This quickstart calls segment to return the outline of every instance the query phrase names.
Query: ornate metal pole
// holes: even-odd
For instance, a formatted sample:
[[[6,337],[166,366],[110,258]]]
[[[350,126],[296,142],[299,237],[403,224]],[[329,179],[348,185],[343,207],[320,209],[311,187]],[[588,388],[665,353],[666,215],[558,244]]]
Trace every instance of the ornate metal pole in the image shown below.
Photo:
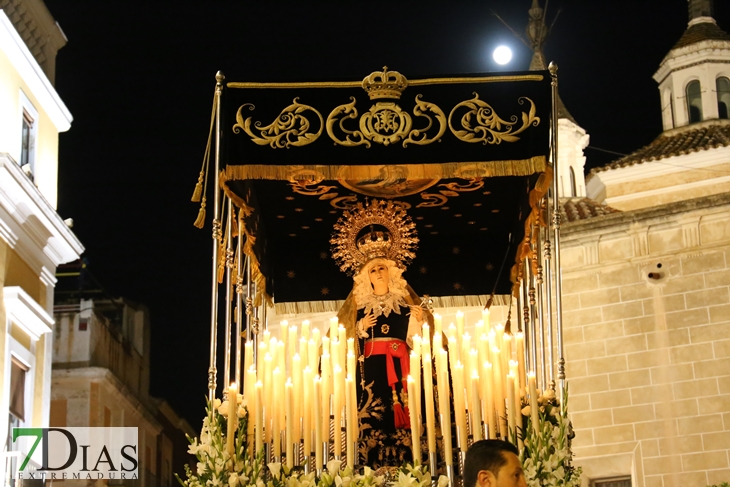
[[[538,323],[541,347],[542,381],[542,388],[545,389],[548,387],[547,376],[547,369],[552,367],[552,350],[548,351],[550,358],[550,367],[546,362],[546,351],[543,345],[545,338],[545,322],[543,314],[543,288],[544,284],[542,259],[540,249],[540,237],[541,229],[539,223],[534,230],[535,240],[533,258],[536,270],[535,280],[537,292],[537,311]],[[550,338],[548,347],[552,348],[552,341]]]
[[[216,357],[217,353],[217,323],[218,301],[217,273],[218,265],[218,247],[221,236],[220,205],[220,192],[217,179],[220,167],[220,154],[221,132],[220,118],[221,106],[221,98],[225,76],[219,70],[216,75],[215,101],[216,109],[215,115],[216,131],[216,144],[214,162],[214,215],[212,227],[212,238],[213,242],[212,263],[211,304],[210,356],[208,374],[208,395],[211,403],[215,397],[215,392],[217,385]]]
[[[558,68],[556,64],[550,63],[549,70],[551,75],[552,97],[552,153],[554,177],[553,180],[553,208],[552,221],[554,233],[555,247],[555,262],[556,274],[555,279],[556,297],[556,324],[558,344],[558,375],[561,398],[565,387],[565,365],[562,330],[562,301],[561,297],[562,289],[561,280],[562,276],[561,272],[560,255],[560,228],[561,220],[558,187],[558,142],[557,123],[558,111],[557,107],[558,85],[557,72]]]
[[[235,375],[235,380],[240,393],[242,381],[241,360],[243,350],[242,343],[242,320],[243,314],[242,309],[243,297],[243,260],[242,243],[244,236],[242,227],[243,221],[239,218],[239,234],[237,238],[236,251],[236,260],[237,264],[236,269],[235,288],[236,298],[235,315],[236,359],[235,366],[236,370]]]
[[[226,213],[227,211],[226,234],[225,240],[226,246],[225,256],[226,278],[226,293],[225,316],[225,342],[224,373],[225,381],[224,386],[228,386],[231,379],[231,365],[232,339],[231,341],[233,288],[232,284],[233,278],[233,261],[232,232],[232,201],[227,197]]]

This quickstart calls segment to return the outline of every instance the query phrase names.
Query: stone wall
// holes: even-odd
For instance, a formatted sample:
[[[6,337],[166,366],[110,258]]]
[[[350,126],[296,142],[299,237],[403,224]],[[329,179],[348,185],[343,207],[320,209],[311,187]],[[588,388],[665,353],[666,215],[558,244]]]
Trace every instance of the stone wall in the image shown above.
[[[631,475],[634,487],[704,486],[730,480],[730,194],[723,194],[643,210],[614,214],[564,225],[561,234],[563,277],[563,321],[570,396],[569,409],[576,435],[573,445],[577,465],[584,468],[584,486],[591,479]]]

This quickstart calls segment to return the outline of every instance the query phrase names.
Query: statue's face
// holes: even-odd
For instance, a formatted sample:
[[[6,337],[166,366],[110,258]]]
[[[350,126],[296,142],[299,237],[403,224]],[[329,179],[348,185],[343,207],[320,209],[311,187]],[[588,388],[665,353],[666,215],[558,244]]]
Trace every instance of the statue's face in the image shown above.
[[[375,287],[379,285],[387,285],[389,278],[388,267],[383,263],[377,263],[372,266],[368,272],[369,277],[371,284]]]

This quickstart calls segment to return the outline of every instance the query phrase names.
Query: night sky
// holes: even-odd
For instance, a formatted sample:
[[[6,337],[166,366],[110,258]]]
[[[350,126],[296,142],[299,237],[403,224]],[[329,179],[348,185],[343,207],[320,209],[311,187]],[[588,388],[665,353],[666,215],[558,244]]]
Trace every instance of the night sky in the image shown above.
[[[85,246],[90,270],[111,295],[127,297],[150,307],[152,324],[152,394],[166,399],[197,428],[204,413],[209,335],[210,213],[204,231],[192,227],[199,207],[190,201],[206,143],[216,71],[224,71],[228,81],[251,81],[360,79],[385,65],[410,77],[527,69],[532,52],[495,17],[495,12],[521,35],[526,28],[531,0],[382,2],[312,2],[45,0],[69,40],[57,57],[56,89],[75,118],[70,131],[60,136],[59,177],[59,214],[75,220],[74,231]],[[546,8],[549,25],[558,14],[545,48],[545,58],[559,65],[560,94],[567,108],[592,139],[586,152],[588,169],[620,157],[603,151],[626,154],[647,144],[661,132],[659,95],[652,74],[687,26],[687,0],[551,0]],[[511,46],[516,55],[506,68],[497,67],[490,54],[499,43]],[[730,30],[730,2],[715,2],[715,18],[725,31]]]

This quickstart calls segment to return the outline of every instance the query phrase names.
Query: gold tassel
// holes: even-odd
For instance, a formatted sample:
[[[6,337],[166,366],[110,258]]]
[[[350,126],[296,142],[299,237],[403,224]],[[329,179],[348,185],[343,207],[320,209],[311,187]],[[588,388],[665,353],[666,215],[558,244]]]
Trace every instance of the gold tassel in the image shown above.
[[[204,175],[204,171],[200,171],[199,177],[195,187],[193,195],[191,199],[192,202],[197,202],[201,201],[201,199],[203,188]]]
[[[239,235],[239,228],[237,219],[233,218],[232,221],[232,237],[238,237]]]
[[[220,285],[223,281],[225,273],[225,254],[226,256],[225,240],[223,240],[219,246],[218,251],[218,259],[217,276],[217,280]]]
[[[202,200],[200,209],[197,218],[194,223],[193,225],[197,228],[202,229],[204,226],[206,214],[206,201],[204,197]]]

